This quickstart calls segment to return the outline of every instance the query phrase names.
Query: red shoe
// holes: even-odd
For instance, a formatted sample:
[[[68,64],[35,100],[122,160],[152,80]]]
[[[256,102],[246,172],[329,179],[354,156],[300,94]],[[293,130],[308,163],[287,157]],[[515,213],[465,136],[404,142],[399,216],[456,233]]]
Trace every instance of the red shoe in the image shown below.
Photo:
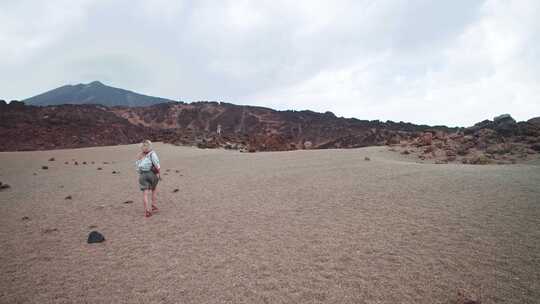
[[[149,211],[145,211],[145,217],[147,217],[147,218],[152,216],[152,213]]]
[[[152,211],[158,211],[159,209],[154,205],[152,205]]]

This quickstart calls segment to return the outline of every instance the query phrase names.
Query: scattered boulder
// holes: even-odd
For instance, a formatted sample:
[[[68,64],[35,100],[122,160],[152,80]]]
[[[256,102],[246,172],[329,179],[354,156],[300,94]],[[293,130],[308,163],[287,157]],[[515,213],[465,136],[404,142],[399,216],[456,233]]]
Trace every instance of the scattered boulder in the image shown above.
[[[43,170],[47,170],[48,168],[48,166],[43,166],[41,167]]]
[[[82,162],[83,165],[87,165],[87,162],[85,161]]]
[[[181,172],[179,170],[175,170],[176,174],[177,173]]]
[[[3,190],[11,188],[10,185],[6,184],[3,184],[1,181],[0,184],[0,191],[4,191]]]
[[[31,219],[27,216],[24,216],[20,219],[23,221],[27,221]]]
[[[66,161],[66,162],[63,163],[66,164],[66,165],[70,163]]]
[[[119,172],[113,170],[112,173],[113,174],[118,174]]]
[[[129,204],[133,203],[133,200],[128,200],[122,203],[126,204]]]
[[[70,195],[68,196],[67,197],[66,195],[65,200],[71,200],[72,198],[72,196]]]
[[[105,241],[105,237],[100,233],[97,231],[93,231],[89,234],[87,242],[88,244],[95,243],[99,243]]]
[[[109,162],[103,162],[103,164],[109,164]]]
[[[95,164],[94,160],[93,162],[92,160],[91,164]]]
[[[98,227],[97,225],[91,225],[87,228],[92,229],[94,229]]]
[[[174,193],[179,192],[179,189],[174,189],[172,192]]]
[[[423,136],[422,137],[422,141],[423,145],[429,145],[429,147],[432,143],[433,138],[433,134],[430,132],[424,132]]]
[[[406,155],[410,154],[409,150],[405,149],[407,150],[403,150],[401,153],[402,155]]]
[[[102,170],[102,168],[100,167],[98,167],[97,170]]]
[[[367,157],[364,157],[365,162],[366,161],[370,161],[370,158],[366,156]]]
[[[53,157],[48,160],[49,161],[55,161],[55,158]]]
[[[76,162],[75,160],[74,165],[78,165],[77,166],[79,165],[77,161]]]

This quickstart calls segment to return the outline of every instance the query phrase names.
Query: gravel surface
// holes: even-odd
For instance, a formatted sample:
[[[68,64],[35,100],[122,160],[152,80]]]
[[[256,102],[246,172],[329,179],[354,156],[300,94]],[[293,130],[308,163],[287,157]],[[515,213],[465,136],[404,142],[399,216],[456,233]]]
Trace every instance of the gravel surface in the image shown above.
[[[32,152],[0,152],[0,181],[11,186],[0,194],[0,303],[456,303],[460,293],[484,303],[540,303],[540,167],[538,163],[484,166],[419,164],[381,147],[344,150],[323,150],[253,153],[180,147],[157,143],[155,147],[164,169],[170,169],[159,184],[159,212],[145,219],[134,163],[139,145]],[[107,239],[104,243],[87,244],[88,233],[97,230]]]

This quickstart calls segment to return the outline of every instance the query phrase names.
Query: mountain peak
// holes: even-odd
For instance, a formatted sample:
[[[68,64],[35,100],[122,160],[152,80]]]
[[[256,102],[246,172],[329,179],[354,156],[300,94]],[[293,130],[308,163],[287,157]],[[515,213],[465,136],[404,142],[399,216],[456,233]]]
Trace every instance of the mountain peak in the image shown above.
[[[76,85],[67,85],[38,95],[24,100],[25,104],[41,106],[67,104],[100,104],[106,106],[127,106],[132,107],[147,106],[160,103],[172,102],[173,100],[145,95],[122,89],[108,86],[96,80],[85,84],[83,83]]]
[[[105,86],[102,82],[95,80],[97,81],[93,81],[87,84],[87,86]]]

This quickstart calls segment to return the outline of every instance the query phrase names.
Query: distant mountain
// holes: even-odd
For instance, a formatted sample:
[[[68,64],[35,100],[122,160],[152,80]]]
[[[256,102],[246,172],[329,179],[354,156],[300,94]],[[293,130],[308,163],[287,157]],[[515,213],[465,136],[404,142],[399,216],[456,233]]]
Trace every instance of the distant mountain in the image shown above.
[[[24,100],[25,104],[39,106],[70,104],[99,104],[107,106],[126,106],[133,107],[148,106],[161,103],[171,102],[172,100],[144,95],[130,91],[105,85],[99,81],[95,81],[87,84],[66,85]]]

